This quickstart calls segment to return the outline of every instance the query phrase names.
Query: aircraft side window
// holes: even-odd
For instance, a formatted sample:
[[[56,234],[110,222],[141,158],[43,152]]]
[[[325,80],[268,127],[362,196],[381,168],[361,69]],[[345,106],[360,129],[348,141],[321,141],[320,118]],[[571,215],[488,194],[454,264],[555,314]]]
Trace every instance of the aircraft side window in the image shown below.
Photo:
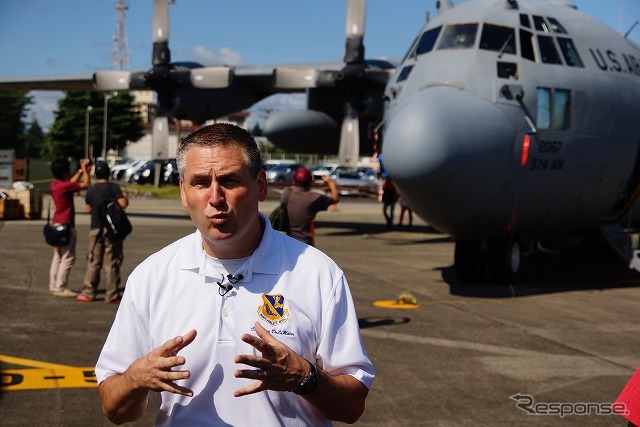
[[[471,23],[465,24],[446,25],[443,36],[437,49],[459,49],[472,48],[475,44],[478,25],[477,23]]]
[[[497,73],[499,78],[505,78],[509,79],[518,80],[518,67],[516,63],[506,62],[500,62],[500,60],[497,64]]]
[[[577,67],[584,67],[583,63],[575,46],[572,39],[558,37],[557,39],[564,57],[566,64],[570,66]]]
[[[567,32],[563,26],[561,25],[559,21],[554,18],[548,17],[547,18],[547,19],[551,26],[554,32],[562,34],[567,34]]]
[[[426,31],[421,37],[418,43],[417,48],[417,55],[421,55],[430,52],[433,48],[442,28],[440,25],[439,27]]]
[[[520,35],[520,44],[521,54],[523,58],[533,61],[535,61],[535,53],[533,43],[533,34],[528,31],[520,29],[519,33]]]
[[[569,90],[561,89],[556,89],[553,94],[553,115],[552,128],[559,130],[566,130],[570,128],[571,120],[571,93]]]
[[[531,28],[531,25],[530,20],[528,15],[524,14],[520,14],[520,22],[521,26],[528,28]]]
[[[482,49],[494,51],[499,51],[503,53],[514,54],[516,53],[516,47],[514,29],[512,28],[489,24],[485,24],[483,28],[479,47]]]
[[[548,25],[543,17],[535,15],[533,15],[533,19],[536,30],[541,31],[547,33],[551,32],[550,29],[549,25]]]
[[[551,125],[551,88],[543,88],[539,87],[537,90],[537,121],[536,121],[538,129],[550,129]]]
[[[538,35],[538,43],[540,51],[540,55],[543,63],[550,64],[562,64],[560,57],[553,41],[553,37]]]
[[[403,81],[407,79],[411,72],[413,68],[413,65],[409,66],[407,66],[402,69],[396,81],[398,83]]]
[[[570,128],[571,122],[571,90],[559,89],[553,90],[549,88],[537,87],[537,127],[540,129],[566,130]]]

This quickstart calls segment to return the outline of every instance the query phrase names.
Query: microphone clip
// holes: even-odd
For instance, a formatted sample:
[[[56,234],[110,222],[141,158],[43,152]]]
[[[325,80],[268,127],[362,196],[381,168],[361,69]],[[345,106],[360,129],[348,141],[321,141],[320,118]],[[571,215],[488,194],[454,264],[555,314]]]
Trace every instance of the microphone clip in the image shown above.
[[[215,281],[219,287],[218,291],[220,296],[224,296],[233,289],[233,285],[237,283],[245,277],[241,274],[235,276],[231,274],[227,274],[226,278],[230,283],[226,285],[223,284],[225,279],[225,275],[222,275],[221,281]]]

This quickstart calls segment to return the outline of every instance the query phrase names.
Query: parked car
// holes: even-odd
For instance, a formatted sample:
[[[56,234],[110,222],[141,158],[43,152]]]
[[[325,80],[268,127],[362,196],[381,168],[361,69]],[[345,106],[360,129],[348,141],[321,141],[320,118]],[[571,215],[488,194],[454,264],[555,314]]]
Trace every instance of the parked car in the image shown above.
[[[313,180],[316,182],[321,182],[323,176],[330,176],[335,170],[335,169],[339,167],[339,163],[328,163],[324,164],[319,164],[309,169],[312,174]]]
[[[156,161],[146,161],[132,176],[129,182],[135,184],[155,184],[155,173]],[[169,159],[161,164],[161,180],[159,181],[159,185],[175,185],[179,183],[179,175],[178,173],[176,159]]]
[[[154,183],[155,169],[155,163],[153,160],[149,160],[140,165],[129,178],[128,182],[134,184],[143,184]]]
[[[163,172],[162,179],[164,183],[172,185],[179,185],[179,174],[176,159],[172,158],[167,161],[163,166]]]
[[[131,181],[131,177],[136,173],[138,169],[142,167],[145,163],[149,161],[150,160],[137,160],[131,164],[118,178],[120,180],[126,183],[130,182]]]
[[[293,181],[293,177],[298,169],[304,165],[300,163],[293,163],[291,164],[280,164],[264,165],[269,167],[267,169],[265,166],[266,173],[266,177],[268,182],[283,183],[289,183]]]
[[[338,187],[338,190],[341,195],[351,195],[372,193],[373,194],[377,194],[378,181],[376,171],[369,167],[359,167],[355,169],[350,169],[342,167],[338,167],[332,172],[331,177]]]

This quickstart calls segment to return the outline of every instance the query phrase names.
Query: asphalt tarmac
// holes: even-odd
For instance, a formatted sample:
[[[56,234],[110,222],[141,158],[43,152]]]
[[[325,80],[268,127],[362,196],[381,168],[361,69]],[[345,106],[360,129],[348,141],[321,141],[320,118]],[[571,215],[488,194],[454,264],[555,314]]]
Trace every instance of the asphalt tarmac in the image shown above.
[[[591,242],[555,255],[533,255],[523,260],[523,277],[515,287],[458,283],[453,268],[453,241],[415,217],[413,228],[385,229],[381,206],[375,200],[343,197],[337,209],[317,215],[317,246],[335,260],[346,273],[354,297],[365,345],[378,373],[358,426],[627,426],[619,415],[612,415],[610,406],[640,363],[640,324],[638,320],[640,274],[630,270],[605,246]],[[43,220],[6,221],[0,232],[0,366],[3,370],[0,391],[0,426],[90,426],[111,425],[101,412],[92,370],[118,307],[101,302],[85,303],[51,296],[48,291],[48,273],[51,251],[42,238]],[[128,210],[135,229],[125,242],[124,280],[140,260],[194,229],[178,201],[132,199]],[[89,221],[78,196],[78,260],[71,273],[71,289],[80,289],[84,273]],[[419,307],[410,309],[380,307],[373,303],[396,300],[403,291],[415,296]],[[153,425],[154,411],[150,410],[136,425]],[[260,207],[268,214],[277,204],[271,198]]]

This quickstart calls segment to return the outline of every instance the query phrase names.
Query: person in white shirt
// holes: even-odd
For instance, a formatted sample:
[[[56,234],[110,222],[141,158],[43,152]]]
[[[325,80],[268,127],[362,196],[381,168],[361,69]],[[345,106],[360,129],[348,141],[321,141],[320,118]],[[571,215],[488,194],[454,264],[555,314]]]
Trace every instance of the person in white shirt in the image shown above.
[[[146,259],[131,273],[117,314],[96,366],[100,397],[105,415],[114,423],[134,422],[145,412],[150,391],[160,392],[157,425],[331,425],[331,420],[353,423],[362,415],[375,372],[362,343],[356,313],[346,278],[340,268],[322,252],[273,230],[267,217],[258,211],[258,204],[266,198],[268,189],[257,146],[250,133],[231,124],[213,124],[192,133],[181,143],[177,156],[182,202],[197,230]]]

